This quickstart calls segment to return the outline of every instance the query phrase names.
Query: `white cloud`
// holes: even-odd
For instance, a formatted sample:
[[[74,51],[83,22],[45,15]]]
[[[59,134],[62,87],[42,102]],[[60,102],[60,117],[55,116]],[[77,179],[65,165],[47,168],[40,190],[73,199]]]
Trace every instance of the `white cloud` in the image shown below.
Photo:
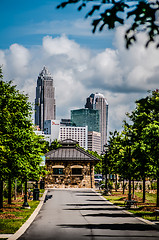
[[[8,62],[10,62],[10,66],[11,64],[14,70],[15,70],[16,74],[21,76],[27,73],[28,68],[30,59],[30,55],[29,50],[22,46],[18,44],[14,44],[10,46],[8,57]]]
[[[53,75],[56,95],[57,113],[57,118],[61,117],[70,117],[69,109],[83,108],[87,97],[92,93],[99,92],[103,93],[107,99],[109,104],[109,130],[113,131],[114,129],[121,130],[122,121],[125,117],[125,112],[130,112],[135,106],[134,101],[146,95],[146,91],[150,89],[154,89],[158,88],[159,58],[159,51],[152,46],[146,50],[143,46],[143,41],[144,37],[142,33],[139,40],[129,51],[124,48],[123,35],[124,28],[120,27],[117,31],[116,36],[116,50],[106,49],[99,53],[95,53],[89,49],[83,48],[73,40],[70,40],[64,35],[54,38],[50,36],[45,36],[41,46],[28,49],[18,44],[11,45],[9,49],[4,51],[0,51],[0,65],[3,64],[4,78],[6,80],[14,79],[14,84],[17,84],[17,87],[30,95],[30,100],[34,103],[36,83],[37,77],[45,64],[49,70]]]
[[[80,45],[75,42],[76,41],[70,40],[64,35],[61,36],[63,37],[59,37],[53,38],[51,36],[47,36],[43,38],[43,47],[46,52],[46,53],[48,56],[59,55],[65,55],[69,60],[72,59],[75,61],[78,61],[77,64],[88,60],[89,58],[89,54],[88,50],[80,48]]]

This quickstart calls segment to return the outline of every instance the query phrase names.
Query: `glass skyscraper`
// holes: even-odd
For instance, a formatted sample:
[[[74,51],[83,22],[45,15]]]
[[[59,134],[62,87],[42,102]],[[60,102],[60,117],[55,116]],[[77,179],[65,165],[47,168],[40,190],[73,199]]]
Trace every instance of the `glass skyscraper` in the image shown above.
[[[100,125],[99,127],[100,120],[99,111],[94,109],[90,109],[82,108],[84,109],[71,110],[71,119],[72,125],[80,127],[83,127],[88,126],[88,131],[94,131],[99,132],[100,130]]]

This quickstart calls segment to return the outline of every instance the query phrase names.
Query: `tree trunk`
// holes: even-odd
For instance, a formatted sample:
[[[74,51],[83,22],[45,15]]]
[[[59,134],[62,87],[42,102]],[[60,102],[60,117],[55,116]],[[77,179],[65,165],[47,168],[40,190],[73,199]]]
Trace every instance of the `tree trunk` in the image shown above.
[[[115,190],[117,193],[118,189],[118,184],[117,173],[115,176]]]
[[[131,201],[131,176],[129,176],[129,187],[128,200]]]
[[[157,201],[156,206],[159,207],[159,178],[157,178]]]
[[[92,164],[90,162],[90,176],[91,188],[93,188],[92,179]],[[38,183],[36,181],[37,189],[38,187]]]
[[[4,180],[0,179],[0,209],[3,208],[3,181]]]
[[[134,178],[132,182],[133,182],[133,199],[135,194],[135,193],[134,180]]]
[[[23,182],[22,185],[22,196],[24,194],[23,187]]]
[[[17,198],[17,179],[15,179],[15,189],[14,200],[18,199]]]
[[[124,177],[123,179],[123,194],[125,194],[125,186],[124,183],[125,185],[124,181]]]
[[[129,165],[129,172],[130,170],[129,175],[129,179],[128,177],[129,181],[129,187],[128,200],[131,201],[131,167],[130,169],[131,165]],[[129,145],[129,164],[131,164],[131,148]]]
[[[143,203],[145,203],[145,191],[146,193],[145,188],[145,177],[143,177]]]
[[[9,175],[8,182],[8,204],[11,204],[11,177]]]

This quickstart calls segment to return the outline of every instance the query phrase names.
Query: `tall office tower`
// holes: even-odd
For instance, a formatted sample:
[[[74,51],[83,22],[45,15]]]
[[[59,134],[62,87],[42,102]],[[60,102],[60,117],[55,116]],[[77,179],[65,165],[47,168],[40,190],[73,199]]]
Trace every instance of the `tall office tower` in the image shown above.
[[[108,103],[106,99],[102,94],[98,93],[94,94],[91,94],[87,99],[87,101],[85,107],[87,109],[94,109],[99,110],[100,120],[100,124],[101,141],[101,151],[103,151],[103,147],[104,145],[107,141],[107,136],[108,118]]]
[[[44,122],[45,120],[56,119],[56,114],[55,95],[55,89],[53,85],[53,78],[45,66],[44,67],[42,71],[39,75],[37,81],[36,93],[35,106],[35,125],[38,125],[42,131],[44,128]]]
[[[99,154],[101,154],[101,133],[93,131],[89,131],[91,132],[88,132],[88,150],[96,152]]]
[[[71,121],[73,126],[82,127],[88,126],[88,131],[94,131],[99,132],[99,112],[98,110],[90,109],[85,109],[87,108],[83,109],[71,110]]]

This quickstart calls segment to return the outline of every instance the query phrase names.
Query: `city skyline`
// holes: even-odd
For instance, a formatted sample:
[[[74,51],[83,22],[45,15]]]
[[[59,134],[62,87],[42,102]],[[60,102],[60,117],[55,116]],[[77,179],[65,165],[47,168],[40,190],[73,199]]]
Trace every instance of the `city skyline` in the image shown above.
[[[37,2],[29,0],[26,2],[18,0],[13,1],[12,0],[2,1],[1,6],[3,10],[0,17],[1,21],[0,30],[1,30],[0,53],[0,64],[2,68],[5,81],[13,80],[13,84],[21,91],[29,95],[29,99],[33,104],[35,97],[36,77],[45,64],[53,76],[56,89],[57,111],[57,119],[69,118],[70,110],[79,108],[85,104],[85,98],[93,92],[100,92],[108,99],[109,105],[109,125],[108,132],[117,129],[119,132],[122,128],[122,122],[125,118],[125,113],[133,110],[135,106],[135,100],[146,96],[148,90],[153,90],[158,88],[159,51],[151,44],[149,48],[145,48],[143,43],[145,39],[143,31],[139,35],[137,43],[128,50],[125,49],[124,36],[124,31],[128,28],[125,25],[117,27],[117,29],[112,31],[105,30],[101,33],[91,34],[91,18],[85,19],[84,17],[87,9],[79,13],[76,9],[76,6],[58,10],[55,8],[60,1],[42,0]]]

